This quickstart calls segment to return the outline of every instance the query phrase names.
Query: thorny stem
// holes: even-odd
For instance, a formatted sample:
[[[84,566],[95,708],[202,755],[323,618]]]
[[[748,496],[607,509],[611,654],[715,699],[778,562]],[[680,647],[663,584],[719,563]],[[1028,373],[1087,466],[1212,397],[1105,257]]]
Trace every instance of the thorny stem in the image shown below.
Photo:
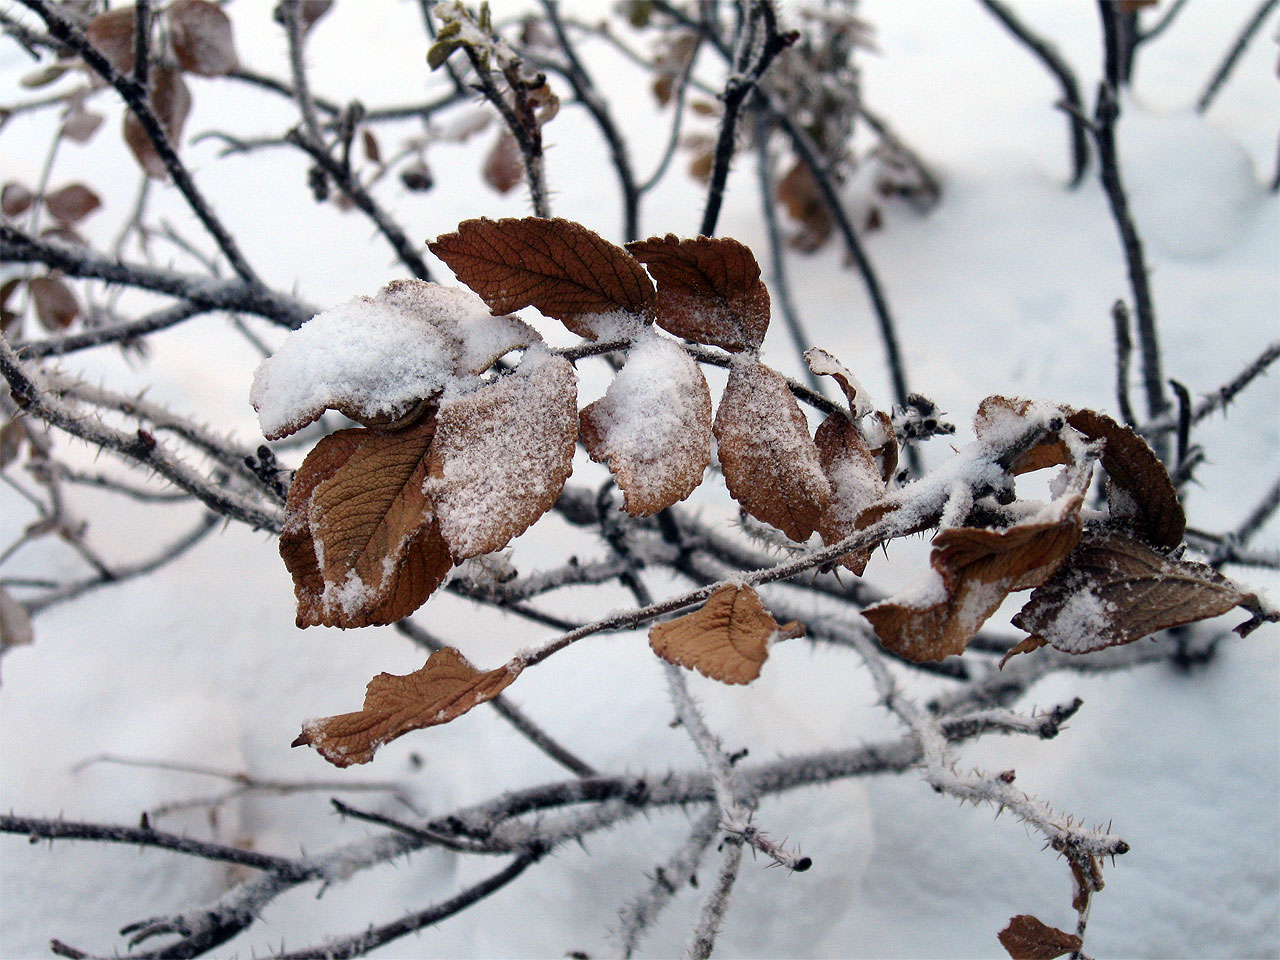
[[[796,34],[779,34],[776,16],[771,0],[749,0],[738,40],[739,50],[722,94],[723,114],[714,154],[713,167],[707,191],[707,202],[700,229],[701,235],[714,237],[722,203],[731,160],[736,146],[736,129],[741,109],[774,59],[796,39]],[[757,52],[755,34],[761,28],[764,33]]]
[[[768,148],[770,125],[758,100],[755,122],[757,164],[761,204],[769,245],[771,268],[771,287],[781,308],[782,316],[809,385],[817,393],[822,394],[821,379],[812,371],[804,360],[804,354],[814,343],[805,330],[792,299],[774,196],[775,191],[771,158]]]
[[[543,9],[565,56],[568,67],[562,72],[573,88],[575,95],[593,117],[610,149],[611,160],[618,177],[623,203],[623,234],[625,240],[639,239],[639,203],[642,189],[637,185],[630,158],[630,152],[613,118],[607,103],[599,94],[598,89],[582,63],[560,17],[558,0],[542,0]]]
[[[419,279],[431,281],[431,274],[416,245],[411,242],[401,228],[375,200],[349,167],[337,161],[321,143],[313,140],[303,132],[295,129],[286,135],[286,139],[306,152],[333,179],[340,190],[349,197],[356,206],[371,219],[379,231],[390,244],[401,262]]]
[[[142,125],[175,185],[183,195],[192,211],[205,227],[225,256],[233,271],[246,283],[261,289],[262,284],[242,254],[237,243],[213,211],[175,151],[162,124],[150,106],[145,88],[130,77],[124,77],[89,43],[82,31],[68,20],[46,0],[20,0],[44,21],[52,36],[72,47],[94,71],[116,89]]]

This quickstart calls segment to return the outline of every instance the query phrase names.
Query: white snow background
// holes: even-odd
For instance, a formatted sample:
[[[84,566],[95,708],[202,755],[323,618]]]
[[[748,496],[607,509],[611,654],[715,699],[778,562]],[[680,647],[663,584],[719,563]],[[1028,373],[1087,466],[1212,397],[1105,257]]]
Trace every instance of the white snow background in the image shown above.
[[[205,776],[80,761],[105,753],[214,766],[268,778],[399,781],[419,808],[432,813],[563,776],[487,709],[387,745],[370,766],[337,772],[310,750],[288,748],[303,719],[357,709],[370,676],[418,669],[423,655],[392,630],[295,629],[291,586],[271,537],[232,524],[156,575],[94,592],[37,618],[35,645],[9,652],[3,662],[0,807],[22,814],[135,824],[142,809],[222,788]],[[993,392],[1114,409],[1110,303],[1130,296],[1115,230],[1095,177],[1068,191],[1066,128],[1052,78],[972,0],[863,0],[879,52],[862,58],[865,96],[944,178],[943,202],[927,217],[890,203],[884,228],[865,238],[898,323],[911,383],[946,409],[965,440],[976,401]],[[1280,659],[1271,627],[1227,644],[1210,665],[1183,673],[1162,665],[1104,677],[1058,675],[1032,688],[1023,708],[1083,697],[1085,706],[1055,741],[987,739],[961,762],[1017,771],[1019,786],[1130,841],[1093,904],[1087,948],[1099,957],[1280,957]],[[1280,106],[1274,15],[1206,116],[1191,105],[1254,4],[1248,0],[1193,0],[1165,36],[1143,48],[1121,122],[1121,158],[1150,263],[1167,373],[1202,394],[1225,382],[1280,331],[1280,202],[1268,192]],[[1017,912],[1072,928],[1068,869],[1017,822],[938,796],[911,774],[839,783],[763,801],[756,822],[814,859],[803,875],[745,862],[717,956],[976,957],[1000,955],[995,933]],[[685,836],[687,815],[672,810],[563,849],[476,908],[375,952],[385,957],[605,956],[615,951],[616,912]],[[0,956],[45,957],[52,937],[98,953],[123,948],[120,926],[212,900],[229,880],[227,868],[160,850],[0,837]],[[183,154],[263,278],[324,308],[376,290],[403,272],[361,216],[313,205],[296,151],[219,160],[212,142],[186,145]],[[539,722],[603,770],[691,768],[699,762],[672,717],[659,665],[640,633],[587,639],[525,675],[508,693]],[[775,647],[758,683],[735,690],[690,677],[714,731],[756,759],[897,735],[854,654],[792,642]],[[155,336],[145,365],[106,348],[74,354],[65,365],[90,379],[132,386],[253,444],[260,434],[247,395],[258,356],[219,316],[207,315]],[[425,851],[317,894],[310,884],[270,904],[261,921],[216,954],[243,957],[319,943],[440,900],[495,868],[493,861]],[[417,4],[343,2],[315,30],[308,49],[316,92],[375,105],[413,101],[428,82]],[[1280,470],[1280,380],[1272,373],[1196,434],[1210,455],[1186,501],[1193,526],[1234,529]],[[838,356],[883,403],[891,395],[864,287],[836,245],[791,261],[795,298],[816,342]],[[370,829],[331,814],[326,791],[281,797],[253,795],[223,806],[215,826],[200,811],[167,816],[157,825],[287,855],[361,837]],[[425,195],[383,190],[415,242],[435,237],[465,218],[527,215],[523,196],[496,197],[478,177],[489,136],[430,150],[437,186]],[[616,240],[620,211],[607,156],[582,109],[567,105],[546,130],[553,210]],[[78,509],[108,556],[145,557],[199,516],[189,508],[145,508],[87,492]],[[102,192],[106,207],[85,228],[104,244],[136,190],[136,171],[111,128],[89,148],[63,147],[52,183],[83,178]],[[444,594],[417,615],[485,668],[544,636]],[[281,99],[223,81],[195,80],[189,135],[212,128],[275,135],[297,120]],[[1073,63],[1090,100],[1101,62],[1096,10],[1082,0],[1034,0],[1017,9]],[[588,64],[617,106],[642,171],[658,160],[667,133],[636,73],[590,44]],[[244,63],[286,77],[284,41],[265,0],[238,0],[230,6]],[[696,233],[703,200],[699,185],[677,174],[645,205],[642,235]],[[751,159],[737,161],[719,230],[766,254]],[[3,178],[37,182],[51,116],[15,118],[3,131]],[[523,571],[590,548],[549,516],[517,543],[512,561]],[[683,949],[699,900],[685,891],[641,948],[645,956],[669,956]],[[65,550],[46,540],[20,550],[0,572],[14,576],[84,574]],[[925,550],[919,542],[872,561],[876,583],[906,582]],[[34,516],[22,498],[0,487],[0,543],[8,545]],[[0,42],[0,102],[19,99],[25,53]],[[763,359],[794,375],[800,370],[777,322]],[[584,363],[580,404],[604,393],[605,375]],[[627,604],[627,596],[568,591],[563,603]],[[1275,593],[1276,576],[1233,567],[1240,580]],[[156,199],[177,223],[192,223],[173,195]],[[1274,517],[1256,543],[1275,548],[1280,528]],[[950,451],[934,439],[925,458],[936,464]],[[726,500],[708,498],[706,509],[732,516]]]

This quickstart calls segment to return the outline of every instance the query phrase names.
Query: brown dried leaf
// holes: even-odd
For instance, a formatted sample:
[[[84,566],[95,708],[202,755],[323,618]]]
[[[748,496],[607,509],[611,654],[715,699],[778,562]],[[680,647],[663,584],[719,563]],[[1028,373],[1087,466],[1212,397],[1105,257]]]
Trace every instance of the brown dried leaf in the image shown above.
[[[937,576],[925,586],[866,608],[862,613],[872,623],[884,647],[912,661],[941,660],[950,655],[959,654],[1010,592],[1042,584],[1061,566],[1080,539],[1082,496],[1074,495],[1051,503],[1044,520],[1017,524],[1001,531],[976,528],[947,528],[934,537],[931,565]]]
[[[427,246],[452,269],[456,276],[484,299],[495,313],[508,313],[530,305],[565,324],[574,334],[594,340],[599,334],[597,315],[621,312],[647,319],[653,315],[654,287],[642,266],[624,251],[578,223],[560,219],[529,218],[493,220],[482,218],[462,222],[455,233],[445,234]]]
[[[0,656],[13,647],[28,645],[34,643],[34,632],[31,619],[25,607],[14,598],[4,587],[0,585]]]
[[[515,373],[440,405],[437,437],[431,448],[427,494],[435,501],[441,530],[454,558],[459,560],[499,550],[525,530],[555,503],[571,471],[578,424],[575,372],[569,362],[540,350],[530,350]]]
[[[237,69],[239,64],[230,20],[218,5],[207,0],[176,0],[166,9],[172,46],[180,66],[189,72],[208,77],[223,76]]]
[[[454,648],[447,647],[432,653],[421,670],[402,676],[381,673],[368,683],[362,711],[307,721],[292,746],[314,746],[324,759],[338,767],[370,762],[379,747],[411,731],[448,722],[496,696],[519,676],[523,662],[515,658],[497,669],[486,672],[479,671]]]
[[[24,442],[27,438],[26,428],[22,420],[17,418],[6,420],[0,427],[0,471],[17,460]]]
[[[858,520],[863,510],[883,496],[885,484],[875,459],[856,425],[843,412],[837,411],[829,415],[816,431],[814,439],[822,469],[832,487],[832,497],[819,518],[817,529],[826,545],[835,543],[859,529]],[[872,547],[843,555],[837,562],[861,577],[873,552]]]
[[[1253,611],[1259,606],[1259,599],[1207,565],[1170,558],[1125,533],[1109,532],[1084,538],[1054,577],[1033,592],[1029,601],[1013,619],[1013,624],[1067,653],[1081,654],[1135,641],[1161,630],[1221,615],[1238,606]]]
[[[12,218],[20,216],[31,207],[35,199],[34,193],[24,185],[18,182],[11,181],[5,183],[0,193],[0,210],[6,216]]]
[[[103,123],[104,119],[102,114],[84,108],[82,104],[77,102],[67,110],[62,120],[60,129],[63,136],[78,143],[86,143],[91,140]]]
[[[656,305],[658,325],[677,336],[733,351],[756,350],[763,340],[770,318],[770,300],[757,263],[749,248],[734,239],[703,237],[684,239],[669,235],[628,243],[627,250],[647,267],[657,283]]]
[[[712,411],[709,389],[698,365],[675,343],[655,336],[635,343],[605,396],[586,407],[580,414],[580,433],[590,457],[597,462],[607,461],[623,494],[625,508],[633,517],[649,516],[687,497],[699,485],[710,459]]]
[[[69,286],[60,279],[54,276],[35,277],[27,281],[29,290],[38,319],[45,329],[54,332],[65,329],[79,316],[81,309],[77,299]]]
[[[1001,431],[1009,428],[1012,423],[1013,429],[1025,429],[1025,421],[1035,402],[1024,399],[992,395],[983,400],[975,413],[974,426],[977,438],[990,441]],[[1041,469],[1070,463],[1072,458],[1064,442],[1057,435],[1052,435],[1021,455],[1013,465],[1012,472],[1016,475]],[[1066,416],[1069,411],[1063,407],[1061,415]]]
[[[344,429],[322,438],[307,456],[296,472],[288,493],[279,550],[286,567],[293,578],[297,603],[297,627],[326,624],[323,599],[325,587],[310,526],[311,500],[315,487],[329,478],[357,452],[371,432],[360,429]]]
[[[1084,409],[1071,412],[1067,419],[1070,425],[1091,440],[1105,440],[1101,463],[1109,478],[1108,499],[1111,518],[1131,526],[1140,536],[1157,546],[1172,549],[1180,544],[1185,533],[1186,519],[1175,488],[1164,465],[1146,442],[1131,429],[1096,411]]]
[[[180,71],[157,66],[150,70],[149,90],[150,104],[171,144],[176,151],[191,105],[191,96]],[[124,116],[124,137],[134,156],[147,174],[158,179],[165,179],[168,175],[167,169],[145,128],[131,109]]]
[[[11,277],[0,285],[0,332],[9,334],[12,328],[16,335],[16,326],[19,316],[17,312],[9,308],[9,300],[24,280],[20,277]]]
[[[752,516],[783,531],[791,539],[803,542],[813,533],[831,497],[831,486],[824,474],[816,446],[809,435],[807,422],[781,374],[754,360],[735,357],[713,426],[726,484],[732,497]]]
[[[1012,918],[1007,926],[998,934],[998,938],[1013,960],[1049,960],[1079,950],[1082,945],[1081,937],[1049,926],[1033,916],[1019,915]]]
[[[802,160],[797,160],[784,176],[778,180],[775,190],[778,200],[791,218],[799,224],[800,232],[792,238],[791,244],[800,250],[813,251],[822,246],[834,231],[834,223],[811,172]]]
[[[698,671],[708,677],[729,684],[746,684],[758,677],[770,643],[776,640],[804,636],[805,627],[795,620],[780,626],[764,606],[758,595],[750,586],[727,585],[716,590],[698,610],[670,621],[656,624],[650,629],[650,646],[658,656],[671,663]]]
[[[44,199],[47,209],[54,218],[64,224],[73,224],[87,216],[101,206],[101,200],[95,192],[82,183],[72,183],[46,195]]]
[[[73,68],[74,64],[67,61],[57,61],[38,67],[34,70],[22,75],[19,79],[19,84],[25,88],[38,88],[53,84]],[[7,119],[8,113],[0,114],[0,118]]]
[[[434,506],[423,490],[427,474],[428,452],[436,431],[435,420],[428,418],[401,430],[371,430],[327,476],[314,485],[310,493],[308,519],[323,586],[320,598],[321,622],[343,628],[395,622],[419,607],[443,580],[451,565],[445,546],[431,522]]]
[[[483,164],[482,175],[485,182],[500,194],[506,194],[516,187],[524,179],[524,167],[522,154],[519,145],[514,136],[508,128],[502,127]]]
[[[362,132],[362,146],[366,159],[372,163],[381,165],[382,161],[382,154],[379,142],[373,131],[365,128]]]
[[[110,63],[117,72],[127,76],[133,72],[135,64],[135,7],[130,5],[106,11],[95,16],[86,27],[86,38]]]

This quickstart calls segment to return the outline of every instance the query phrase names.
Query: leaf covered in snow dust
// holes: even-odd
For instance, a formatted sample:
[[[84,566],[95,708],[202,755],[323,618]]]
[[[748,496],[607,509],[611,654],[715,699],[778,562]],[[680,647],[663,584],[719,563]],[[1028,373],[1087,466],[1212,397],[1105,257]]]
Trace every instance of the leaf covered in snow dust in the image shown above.
[[[578,429],[576,377],[570,363],[543,350],[529,350],[516,371],[474,391],[442,401],[438,417],[438,433],[431,449],[427,493],[435,502],[441,531],[456,561],[499,550],[553,506],[570,474]]]
[[[517,678],[524,664],[518,658],[488,672],[479,671],[454,648],[447,647],[432,653],[423,668],[408,675],[379,674],[368,683],[362,710],[308,721],[291,746],[311,745],[329,762],[340,768],[370,762],[379,747],[411,731],[449,722],[482,703],[491,700]]]

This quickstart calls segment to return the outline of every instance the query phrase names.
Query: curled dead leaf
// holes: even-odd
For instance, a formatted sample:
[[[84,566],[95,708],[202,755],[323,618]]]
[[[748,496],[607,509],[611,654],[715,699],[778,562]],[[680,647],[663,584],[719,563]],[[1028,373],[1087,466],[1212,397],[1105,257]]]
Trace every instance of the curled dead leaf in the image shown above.
[[[500,194],[505,195],[521,183],[524,177],[524,164],[519,145],[509,128],[503,127],[486,156],[482,169],[482,176],[486,183]]]
[[[78,301],[71,289],[63,280],[54,276],[32,277],[27,283],[37,317],[42,325],[49,331],[57,331],[65,329],[79,316],[81,309]]]
[[[480,672],[454,648],[447,647],[431,654],[424,666],[416,672],[403,676],[380,673],[368,683],[362,710],[355,712],[308,721],[291,746],[313,745],[325,760],[339,767],[370,762],[379,747],[411,731],[448,722],[496,696],[516,679],[524,664],[516,658],[495,670]]]
[[[670,234],[626,244],[627,250],[647,267],[657,284],[656,303],[656,323],[676,336],[734,351],[755,350],[760,346],[770,320],[770,300],[757,263],[749,248],[734,239],[701,237],[685,240]]]
[[[729,684],[746,684],[758,677],[770,644],[776,640],[803,636],[806,628],[795,620],[779,626],[752,588],[744,585],[726,585],[715,591],[698,610],[672,620],[656,624],[650,629],[650,646],[658,656],[671,663],[698,671],[708,677]]]
[[[814,439],[822,469],[831,486],[832,496],[819,517],[817,529],[825,545],[831,545],[860,529],[857,521],[864,510],[883,496],[885,484],[874,456],[858,428],[843,412],[836,410],[816,430]],[[844,555],[837,562],[861,577],[873,552],[872,547]]]
[[[557,218],[529,218],[492,220],[486,218],[463,221],[455,233],[445,234],[427,246],[450,267],[459,279],[483,298],[495,313],[508,313],[531,305],[545,315],[562,321],[574,334],[594,340],[610,325],[599,316],[620,313],[647,320],[652,317],[655,288],[641,265],[624,250],[612,244],[580,224]]]
[[[813,533],[831,497],[831,486],[823,471],[816,446],[809,435],[807,421],[781,375],[757,361],[743,357],[735,357],[713,426],[726,484],[732,497],[753,517],[782,531],[791,539],[803,542]]]
[[[90,21],[85,30],[86,40],[106,58],[119,74],[128,75],[134,71],[135,59],[135,7],[127,4],[98,14]]]
[[[997,441],[1002,431],[1011,430],[1016,432],[1022,429],[1036,402],[1020,398],[1009,398],[993,394],[982,400],[975,414],[974,427],[977,438],[991,442]],[[1012,465],[1011,472],[1017,475],[1071,462],[1071,454],[1059,435],[1053,434],[1022,454]],[[1064,408],[1057,407],[1064,417],[1070,412]]]
[[[599,463],[606,460],[624,497],[624,507],[633,517],[649,516],[687,497],[700,483],[710,461],[712,410],[709,388],[699,367],[677,344],[655,335],[633,344],[624,365],[603,397],[589,405],[580,413],[581,435],[590,457]]]
[[[1186,519],[1175,488],[1164,465],[1144,439],[1131,429],[1096,411],[1083,408],[1070,413],[1067,419],[1069,425],[1090,439],[1104,441],[1101,463],[1109,478],[1108,501],[1111,518],[1130,526],[1141,536],[1158,547],[1173,549],[1181,543],[1185,533]]]
[[[973,528],[949,528],[936,535],[930,560],[934,575],[922,586],[863,609],[884,647],[915,663],[962,653],[970,640],[1012,591],[1026,589],[1045,583],[1064,562],[1082,536],[1081,496],[1074,495],[1052,502],[1041,517],[1000,530]]]

